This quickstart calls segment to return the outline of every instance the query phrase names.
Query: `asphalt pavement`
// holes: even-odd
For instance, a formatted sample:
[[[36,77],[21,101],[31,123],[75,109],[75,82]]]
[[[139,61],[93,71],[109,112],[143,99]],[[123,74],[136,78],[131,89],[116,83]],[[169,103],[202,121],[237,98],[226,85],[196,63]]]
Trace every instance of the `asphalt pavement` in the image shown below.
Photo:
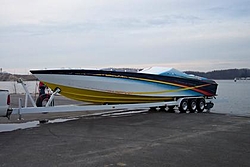
[[[40,124],[38,127],[26,129],[0,133],[0,166],[4,167],[55,166],[60,166],[64,167],[73,166],[116,167],[116,166],[139,167],[165,166],[178,167],[234,167],[238,166],[243,167],[249,167],[250,163],[249,159],[250,155],[250,118],[208,113],[198,113],[182,114],[163,112],[149,112],[138,114],[116,115],[107,115],[91,117],[82,117],[75,120],[59,123]]]

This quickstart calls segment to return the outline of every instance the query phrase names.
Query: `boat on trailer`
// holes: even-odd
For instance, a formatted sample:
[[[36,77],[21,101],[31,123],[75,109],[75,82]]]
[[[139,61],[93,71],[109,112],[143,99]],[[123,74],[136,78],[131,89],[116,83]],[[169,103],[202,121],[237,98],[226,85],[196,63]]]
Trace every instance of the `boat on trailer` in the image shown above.
[[[203,110],[206,104],[205,100],[210,99],[216,96],[217,84],[215,81],[205,78],[184,73],[173,68],[153,67],[136,72],[132,72],[108,69],[99,70],[93,69],[56,69],[34,70],[29,71],[53,90],[58,88],[61,90],[60,94],[71,99],[98,104],[120,104],[143,103],[178,101],[178,99],[183,99],[180,105],[184,105],[179,110],[187,110],[187,106],[191,110]]]

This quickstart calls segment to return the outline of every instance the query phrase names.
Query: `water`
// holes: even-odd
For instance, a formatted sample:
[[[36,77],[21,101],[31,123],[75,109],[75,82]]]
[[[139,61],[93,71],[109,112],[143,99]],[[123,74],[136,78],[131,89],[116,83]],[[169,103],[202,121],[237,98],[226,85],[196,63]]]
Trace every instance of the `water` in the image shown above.
[[[219,81],[215,81],[219,84],[217,93],[218,95],[216,100],[214,100],[215,105],[211,112],[218,113],[224,113],[228,114],[239,115],[250,116],[250,80],[240,80],[236,82],[232,80],[217,80]]]
[[[214,100],[215,105],[211,112],[218,113],[222,113],[238,115],[243,115],[250,116],[250,80],[240,80],[236,82],[232,80],[217,80],[216,82],[219,84],[217,94],[218,94],[217,99]],[[4,82],[0,82],[0,89],[7,89],[12,93],[25,93],[21,85],[22,84],[17,84],[16,82],[10,81],[6,81]],[[38,81],[27,81],[29,82],[25,82],[30,93],[37,93],[38,91]]]
[[[216,99],[214,100],[215,106],[211,110],[211,112],[215,113],[219,113],[237,115],[246,116],[250,116],[250,81],[241,80],[236,82],[232,80],[218,80],[217,83],[219,84],[217,93],[218,95]],[[36,120],[31,122],[15,124],[0,124],[0,132],[7,131],[13,131],[11,130],[30,128],[39,126],[39,124]],[[0,89],[7,89],[12,93],[25,93],[21,85],[13,82],[0,82]],[[25,82],[30,93],[36,93],[38,89],[38,82],[34,81],[29,81],[31,82]],[[67,119],[58,119],[60,120],[51,121],[50,123],[60,122],[67,121]]]
[[[11,131],[19,129],[24,129],[31,128],[39,126],[39,121],[30,121],[32,122],[21,123],[5,124],[0,124],[0,132],[4,132]]]
[[[10,93],[25,93],[25,92],[21,84],[16,82],[17,81],[0,81],[0,89],[4,89],[9,90]],[[39,82],[37,81],[26,81],[28,82],[23,82],[25,83],[27,88],[30,93],[38,93],[38,88]]]
[[[29,121],[31,122],[20,123],[4,124],[0,124],[0,132],[4,132],[16,130],[20,129],[24,129],[38,127],[40,126],[40,122],[38,121]],[[61,118],[59,119],[50,120],[46,123],[48,124],[49,123],[58,123],[65,122],[78,119],[78,118],[63,119]]]

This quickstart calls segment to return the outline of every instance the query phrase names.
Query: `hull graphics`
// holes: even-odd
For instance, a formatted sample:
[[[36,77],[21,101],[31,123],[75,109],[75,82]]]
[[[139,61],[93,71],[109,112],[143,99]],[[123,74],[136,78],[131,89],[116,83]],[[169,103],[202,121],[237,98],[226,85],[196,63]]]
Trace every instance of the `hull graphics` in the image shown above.
[[[38,79],[44,82],[52,89],[59,87],[62,95],[72,99],[88,102],[105,104],[106,103],[135,103],[169,101],[176,97],[208,96],[214,96],[216,92],[217,84],[210,80],[206,81],[195,80],[175,77],[170,77],[148,74],[122,72],[118,72],[95,70],[42,70],[40,71],[31,71]]]
[[[76,100],[80,101],[87,102],[102,104],[113,104],[132,103],[145,103],[150,102],[169,101],[174,99],[171,97],[160,97],[150,96],[130,95],[130,94],[106,92],[91,90],[87,89],[83,89],[71,87],[60,85],[48,83],[46,83],[51,89],[58,87],[61,89],[61,94],[66,97]]]

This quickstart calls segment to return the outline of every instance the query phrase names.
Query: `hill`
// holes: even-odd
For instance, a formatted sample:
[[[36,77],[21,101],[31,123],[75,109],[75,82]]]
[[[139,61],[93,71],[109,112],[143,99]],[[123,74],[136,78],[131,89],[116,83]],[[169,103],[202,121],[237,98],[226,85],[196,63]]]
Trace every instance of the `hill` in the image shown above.
[[[216,70],[208,72],[189,71],[184,71],[185,73],[203,77],[213,79],[223,79],[227,80],[228,79],[232,80],[236,78],[238,79],[245,78],[249,79],[250,77],[250,69],[229,69],[225,70]],[[38,79],[33,75],[23,75],[13,74],[2,72],[0,72],[0,81],[15,81],[19,78],[21,78],[25,81],[34,81]],[[134,69],[126,68],[120,69],[112,68],[113,69],[111,70],[119,71],[123,71],[134,72],[138,71],[138,69]],[[106,69],[106,70],[110,70],[111,68]]]
[[[217,70],[209,72],[205,72],[189,71],[185,71],[185,73],[190,74],[191,74],[207,78],[214,79],[223,79],[227,80],[228,79],[232,80],[236,78],[236,79],[240,79],[242,78],[247,79],[245,78],[250,78],[250,69],[228,69],[226,70]]]
[[[0,73],[0,81],[15,81],[19,78],[21,78],[25,81],[33,81],[38,79],[33,75],[22,75],[16,74],[4,73]]]

